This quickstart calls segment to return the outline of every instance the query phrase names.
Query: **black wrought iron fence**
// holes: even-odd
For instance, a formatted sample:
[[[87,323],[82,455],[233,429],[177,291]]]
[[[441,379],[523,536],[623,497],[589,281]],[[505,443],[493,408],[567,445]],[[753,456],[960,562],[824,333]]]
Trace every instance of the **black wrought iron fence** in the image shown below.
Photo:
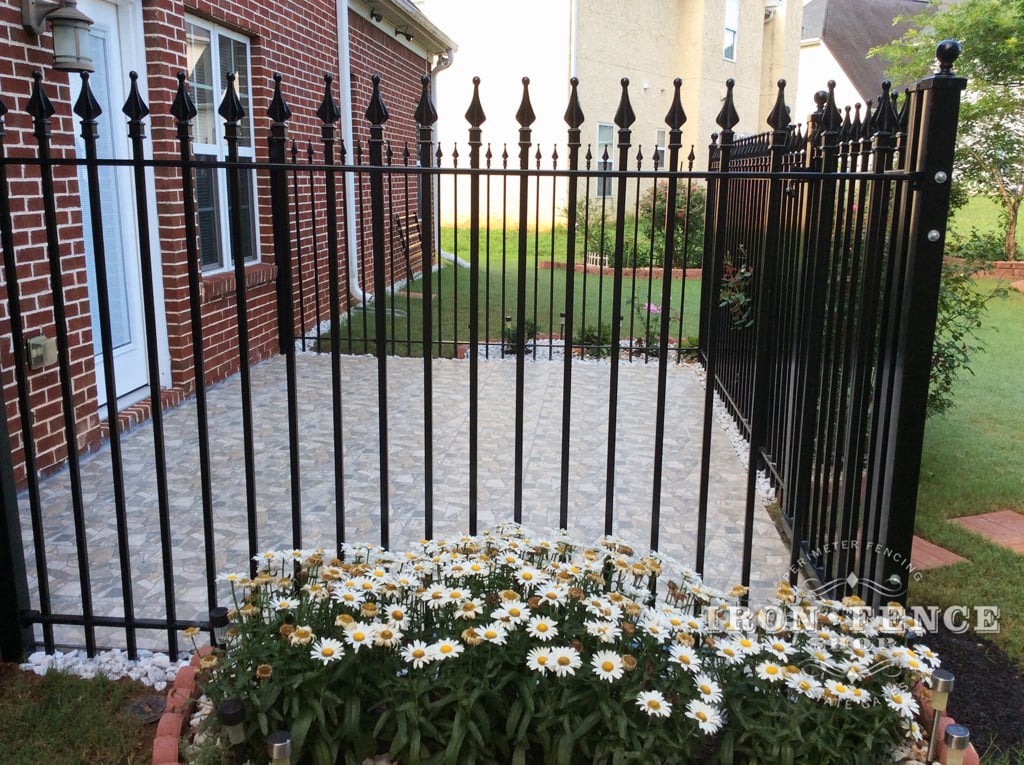
[[[86,96],[78,109],[88,156],[52,159],[48,118],[54,113],[38,78],[29,105],[39,152],[12,160],[4,153],[0,178],[0,228],[12,346],[24,345],[9,171],[39,174],[57,335],[71,518],[80,584],[78,612],[54,610],[49,587],[31,383],[21,352],[12,354],[13,384],[0,431],[6,580],[1,603],[5,657],[34,642],[33,628],[42,626],[42,645],[54,648],[53,627],[81,626],[88,649],[100,628],[122,629],[127,649],[136,651],[136,633],[158,629],[177,651],[176,630],[195,622],[176,613],[175,546],[167,463],[177,458],[164,436],[161,406],[152,407],[155,495],[164,614],[161,618],[136,615],[133,552],[118,429],[110,427],[120,613],[97,612],[93,605],[86,500],[80,478],[77,408],[92,406],[72,387],[53,170],[67,164],[85,167],[96,252],[103,259],[102,210],[98,202],[98,169],[129,164],[141,232],[149,231],[146,171],[172,168],[183,192],[203,581],[211,609],[218,604],[215,520],[225,509],[213,469],[194,187],[198,167],[225,174],[230,210],[239,210],[242,175],[255,172],[270,196],[279,348],[284,360],[287,519],[291,545],[304,545],[303,431],[298,414],[303,393],[297,363],[301,351],[324,354],[330,362],[328,411],[319,412],[335,458],[316,481],[334,483],[329,514],[338,551],[349,535],[349,498],[360,482],[371,481],[381,546],[391,546],[396,474],[391,413],[394,353],[421,358],[418,461],[423,467],[415,510],[424,537],[436,529],[435,433],[446,413],[434,411],[436,356],[464,355],[468,369],[464,530],[475,534],[494,508],[479,506],[482,482],[493,478],[481,457],[481,364],[509,356],[513,384],[505,407],[511,413],[508,515],[519,522],[526,503],[527,384],[533,360],[558,360],[559,478],[550,499],[563,529],[594,510],[572,502],[570,479],[578,430],[573,403],[575,360],[586,355],[606,358],[607,387],[592,394],[607,410],[600,471],[587,479],[605,485],[599,527],[615,534],[624,519],[644,515],[652,548],[662,539],[663,485],[680,478],[666,473],[666,435],[680,425],[669,417],[669,372],[695,350],[709,382],[703,389],[699,487],[693,497],[697,570],[705,569],[714,479],[711,440],[717,395],[740,426],[750,445],[742,526],[742,583],[750,583],[759,471],[765,471],[791,536],[794,581],[803,561],[836,593],[905,597],[941,256],[961,79],[951,74],[958,49],[940,46],[941,72],[914,85],[899,102],[885,85],[875,108],[841,115],[829,90],[806,129],[791,125],[781,80],[769,133],[738,139],[730,81],[706,172],[684,154],[679,80],[666,118],[668,145],[646,158],[630,136],[634,119],[624,80],[613,153],[596,159],[580,142],[583,121],[574,79],[566,118],[565,152],[544,160],[531,135],[534,120],[526,79],[518,115],[518,155],[485,143],[477,87],[467,117],[468,159],[446,154],[432,139],[436,117],[426,78],[416,116],[418,145],[393,147],[378,78],[366,114],[370,140],[349,152],[335,139],[339,116],[329,78],[318,112],[322,140],[304,151],[288,135],[290,116],[279,77],[270,109],[268,162],[238,161],[238,125],[245,116],[230,81],[221,111],[230,152],[224,162],[196,161],[191,151],[190,123],[196,114],[182,77],[173,108],[181,156],[174,161],[146,159],[142,138],[148,111],[135,86],[125,108],[134,156],[112,161],[91,154],[95,115]],[[240,216],[231,214],[241,440],[235,475],[245,484],[239,509],[251,558],[264,540],[257,463],[246,265]],[[616,495],[620,411],[625,366],[634,361],[657,366],[650,424],[650,493],[624,502]],[[344,351],[369,352],[375,357],[376,423],[373,476],[348,474],[343,386]],[[150,399],[161,400],[153,273],[144,274]],[[108,422],[118,418],[108,322],[100,309]],[[5,444],[8,409],[17,409],[25,486],[16,486],[12,449]],[[16,489],[22,488],[37,582],[30,598]],[[468,218],[467,228],[441,226],[440,209]],[[703,252],[699,278],[686,275],[695,250]]]

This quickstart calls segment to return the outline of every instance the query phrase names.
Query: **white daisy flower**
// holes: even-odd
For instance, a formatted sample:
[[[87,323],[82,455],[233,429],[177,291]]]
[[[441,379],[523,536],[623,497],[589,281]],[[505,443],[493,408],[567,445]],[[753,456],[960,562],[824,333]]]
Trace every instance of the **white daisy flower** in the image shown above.
[[[426,643],[420,640],[415,640],[409,645],[402,649],[401,655],[406,662],[412,664],[415,669],[419,669],[433,661],[435,657]]]
[[[543,641],[547,641],[552,639],[558,635],[557,622],[547,617],[538,615],[531,617],[526,626],[527,631],[530,636]]]
[[[526,660],[527,666],[532,670],[540,672],[541,674],[554,670],[551,666],[551,653],[549,648],[537,646],[530,650],[527,655]]]
[[[474,600],[465,600],[455,609],[455,617],[472,620],[483,613],[483,609],[480,603]]]
[[[644,632],[650,637],[654,639],[656,643],[660,644],[664,643],[671,638],[671,633],[669,628],[658,615],[649,615],[640,622],[639,627]]]
[[[764,643],[763,648],[773,654],[779,661],[784,662],[788,660],[790,654],[793,650],[792,644],[781,638],[776,637]]]
[[[297,609],[301,602],[297,599],[291,598],[279,598],[274,601],[273,605],[277,611],[284,611]]]
[[[706,703],[698,699],[692,699],[687,706],[686,716],[697,721],[699,729],[704,733],[710,735],[715,733],[722,727],[724,720],[721,710],[717,707]]]
[[[919,710],[919,705],[912,695],[907,689],[895,684],[886,684],[883,688],[883,696],[886,703],[889,707],[898,712],[904,717],[912,719]]]
[[[603,650],[595,653],[592,658],[591,663],[594,673],[602,680],[609,682],[616,680],[622,677],[624,670],[623,663],[620,655],[613,651]]]
[[[344,635],[346,640],[356,653],[363,647],[370,647],[373,643],[375,634],[375,630],[371,625],[360,622],[354,622],[346,627]]]
[[[556,607],[564,605],[568,598],[568,587],[560,585],[546,585],[535,593],[541,598],[541,602]]]
[[[386,624],[377,624],[373,625],[373,637],[374,645],[384,647],[393,648],[400,644],[403,634],[401,630],[395,625],[390,622]]]
[[[552,670],[557,676],[562,677],[569,675],[574,675],[576,670],[582,665],[582,660],[578,650],[571,647],[557,647],[551,649],[551,659],[550,666]]]
[[[774,683],[779,682],[785,679],[785,672],[782,666],[770,660],[762,662],[756,666],[755,671],[758,678],[762,680]]]
[[[700,671],[702,664],[699,658],[693,648],[689,646],[680,644],[676,644],[671,647],[670,652],[672,661],[687,671],[693,673]]]
[[[716,655],[725,660],[727,665],[735,665],[743,662],[744,655],[736,642],[732,640],[719,640],[716,646]]]
[[[700,699],[706,703],[713,704],[720,702],[722,698],[722,690],[720,685],[709,675],[705,673],[697,674],[694,680],[695,688],[700,695]]]
[[[650,716],[655,717],[670,717],[672,706],[659,691],[652,690],[641,692],[637,697],[636,702],[638,706]]]
[[[524,603],[520,601],[511,601],[491,613],[491,618],[512,624],[525,623],[531,616],[531,609]]]
[[[507,629],[501,622],[496,621],[478,630],[479,635],[482,640],[499,645],[506,645]]]
[[[330,638],[322,638],[313,645],[310,654],[311,658],[319,660],[325,665],[343,658],[345,652],[343,644],[338,640]]]
[[[316,637],[311,628],[307,625],[301,625],[289,634],[289,643],[294,646],[303,645],[307,645],[313,642]]]
[[[787,676],[786,683],[788,687],[814,700],[820,698],[824,691],[823,685],[814,677],[803,672],[798,672]]]
[[[465,646],[458,641],[446,638],[439,641],[431,646],[430,648],[436,660],[440,660],[454,658],[460,655],[464,650]]]
[[[590,635],[598,637],[601,642],[606,643],[612,643],[621,636],[621,628],[618,622],[612,621],[587,621],[584,625]]]

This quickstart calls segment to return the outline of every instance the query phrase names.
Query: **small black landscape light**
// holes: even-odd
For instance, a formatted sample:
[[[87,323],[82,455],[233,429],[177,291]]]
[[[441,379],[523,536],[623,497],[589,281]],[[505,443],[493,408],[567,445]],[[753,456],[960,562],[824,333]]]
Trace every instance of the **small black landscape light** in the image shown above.
[[[292,743],[292,739],[289,731],[275,731],[267,736],[267,753],[270,758],[272,765],[291,765]]]
[[[227,698],[218,707],[217,714],[228,736],[231,745],[237,745],[243,742],[245,738],[244,722],[245,718],[245,710],[243,702],[237,698]]]
[[[210,609],[209,616],[210,626],[212,630],[214,641],[217,645],[223,645],[227,639],[227,633],[230,623],[228,616],[228,608],[219,606]]]

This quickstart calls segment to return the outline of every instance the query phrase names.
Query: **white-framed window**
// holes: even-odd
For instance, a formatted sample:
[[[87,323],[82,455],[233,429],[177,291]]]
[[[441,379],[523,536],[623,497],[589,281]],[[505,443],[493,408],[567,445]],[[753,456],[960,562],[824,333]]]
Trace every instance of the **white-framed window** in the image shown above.
[[[667,163],[666,149],[667,145],[667,131],[664,129],[656,129],[655,144],[653,163],[656,171],[664,169]]]
[[[726,0],[725,5],[724,33],[723,50],[723,59],[731,61],[736,61],[736,53],[738,32],[740,0]]]
[[[240,161],[253,162],[255,142],[250,114],[252,101],[251,87],[250,44],[247,38],[200,19],[186,17],[189,87],[198,112],[194,122],[194,152],[196,160],[224,161],[227,157],[224,122],[217,112],[227,88],[226,74],[236,72],[236,89],[246,115],[240,123],[238,153]],[[201,261],[204,274],[232,268],[228,209],[227,173],[220,169],[196,167],[195,172],[197,220]],[[239,173],[241,250],[247,263],[258,261],[258,246],[255,197],[256,185],[254,172]]]
[[[596,169],[601,170],[612,170],[614,166],[614,140],[615,126],[610,123],[597,123],[597,138]],[[609,197],[613,195],[614,189],[614,182],[612,178],[598,178],[596,185],[596,196],[601,197]]]

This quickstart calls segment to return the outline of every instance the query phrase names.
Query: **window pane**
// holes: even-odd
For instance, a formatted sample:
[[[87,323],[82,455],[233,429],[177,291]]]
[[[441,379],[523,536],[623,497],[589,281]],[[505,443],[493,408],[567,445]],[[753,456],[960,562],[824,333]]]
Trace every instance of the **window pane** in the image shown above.
[[[723,54],[723,58],[727,60],[734,61],[736,57],[736,33],[734,30],[726,29],[724,35]]]
[[[220,82],[223,88],[227,87],[226,75],[231,72],[236,73],[236,90],[245,115],[241,123],[239,146],[248,148],[252,146],[249,101],[249,87],[247,51],[247,47],[245,43],[220,35],[218,39],[220,66]]]
[[[187,32],[189,83],[192,96],[198,112],[195,121],[195,140],[199,143],[214,144],[217,140],[216,134],[217,126],[214,79],[210,31],[189,23],[186,28]]]
[[[195,178],[197,217],[201,263],[204,267],[219,268],[222,264],[220,241],[217,182],[215,169],[198,167],[195,170]],[[210,155],[196,155],[199,160],[212,160],[217,158]]]
[[[239,173],[240,205],[240,212],[239,216],[241,239],[241,248],[246,261],[255,261],[257,256],[255,221],[255,202],[254,198],[255,188],[255,171]],[[243,163],[251,160],[242,159]]]

